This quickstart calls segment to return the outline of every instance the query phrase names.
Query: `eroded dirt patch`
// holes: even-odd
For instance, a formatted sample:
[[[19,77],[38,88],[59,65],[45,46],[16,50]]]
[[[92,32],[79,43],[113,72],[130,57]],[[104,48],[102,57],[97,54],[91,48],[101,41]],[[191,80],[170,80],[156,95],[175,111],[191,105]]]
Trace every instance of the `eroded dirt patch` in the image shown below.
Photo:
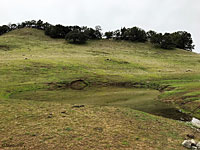
[[[71,89],[78,90],[82,90],[88,86],[89,84],[85,81],[81,79],[80,80],[76,80],[71,82],[70,87]]]
[[[82,90],[90,85],[89,84],[89,83],[84,80],[80,79],[79,80],[75,80],[71,82],[61,82],[55,83],[51,82],[53,83],[48,83],[49,89],[50,90],[61,89],[65,89],[70,88],[74,90]]]
[[[6,51],[10,50],[10,47],[6,45],[0,45],[0,50]]]

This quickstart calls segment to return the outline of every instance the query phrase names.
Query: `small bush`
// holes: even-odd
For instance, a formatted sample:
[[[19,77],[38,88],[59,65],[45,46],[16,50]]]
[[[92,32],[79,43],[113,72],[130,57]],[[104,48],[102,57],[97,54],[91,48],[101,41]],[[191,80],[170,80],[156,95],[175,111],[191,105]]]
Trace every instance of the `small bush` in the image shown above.
[[[86,42],[88,39],[88,37],[85,33],[78,30],[75,30],[70,32],[66,35],[65,39],[69,42],[75,44],[82,44],[86,43]]]

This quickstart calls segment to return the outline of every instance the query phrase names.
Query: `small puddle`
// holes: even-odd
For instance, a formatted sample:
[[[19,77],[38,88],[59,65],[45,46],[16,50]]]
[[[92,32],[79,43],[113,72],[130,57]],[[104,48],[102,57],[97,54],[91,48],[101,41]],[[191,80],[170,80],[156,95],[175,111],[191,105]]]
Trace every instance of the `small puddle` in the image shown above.
[[[192,117],[190,115],[183,113],[179,110],[173,106],[169,104],[167,104],[157,100],[158,99],[152,99],[152,100],[147,102],[143,101],[144,102],[146,103],[136,104],[138,105],[133,105],[127,106],[133,109],[141,111],[155,115],[160,116],[167,118],[169,118],[175,120],[183,121],[187,121],[187,122],[192,120]]]
[[[183,121],[188,122],[189,120],[189,123],[192,119],[192,117],[187,114],[181,112],[177,109],[173,107],[170,107],[168,104],[168,108],[161,109],[157,109],[153,111],[143,110],[143,112],[146,112],[154,115],[161,116],[167,118],[169,118],[175,120]]]
[[[83,90],[64,89],[62,90],[47,90],[29,91],[18,93],[11,96],[11,98],[21,99],[25,100],[44,101],[65,103],[72,104],[78,104],[108,106],[112,106],[127,107],[155,115],[176,120],[186,121],[190,121],[194,122],[200,126],[200,121],[188,115],[181,112],[171,105],[158,101],[157,98],[160,93],[156,90],[148,89],[135,89],[131,88],[111,87],[100,87],[98,88],[87,88]]]

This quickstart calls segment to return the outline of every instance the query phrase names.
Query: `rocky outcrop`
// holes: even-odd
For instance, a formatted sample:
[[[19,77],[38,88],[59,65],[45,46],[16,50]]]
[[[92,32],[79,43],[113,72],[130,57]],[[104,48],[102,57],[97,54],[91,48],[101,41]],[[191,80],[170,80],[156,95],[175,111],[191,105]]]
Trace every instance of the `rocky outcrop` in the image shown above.
[[[197,142],[193,139],[189,140],[185,140],[182,144],[184,147],[192,150],[200,150],[200,142]]]

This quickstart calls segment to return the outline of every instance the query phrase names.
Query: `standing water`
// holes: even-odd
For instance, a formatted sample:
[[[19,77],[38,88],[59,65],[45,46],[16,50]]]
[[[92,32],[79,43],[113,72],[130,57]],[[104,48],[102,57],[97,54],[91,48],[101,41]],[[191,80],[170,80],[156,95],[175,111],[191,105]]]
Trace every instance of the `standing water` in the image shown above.
[[[176,120],[187,121],[191,121],[192,119],[190,116],[181,112],[171,105],[158,101],[157,98],[160,93],[159,91],[150,89],[136,89],[132,88],[112,87],[99,87],[93,88],[89,87],[91,88],[86,88],[82,90],[74,90],[69,88],[60,90],[47,90],[29,91],[13,94],[11,97],[13,98],[26,100],[43,101],[54,102],[74,104],[95,105],[102,106],[108,106],[127,107],[155,115],[164,117]],[[193,118],[193,123],[198,121]]]

